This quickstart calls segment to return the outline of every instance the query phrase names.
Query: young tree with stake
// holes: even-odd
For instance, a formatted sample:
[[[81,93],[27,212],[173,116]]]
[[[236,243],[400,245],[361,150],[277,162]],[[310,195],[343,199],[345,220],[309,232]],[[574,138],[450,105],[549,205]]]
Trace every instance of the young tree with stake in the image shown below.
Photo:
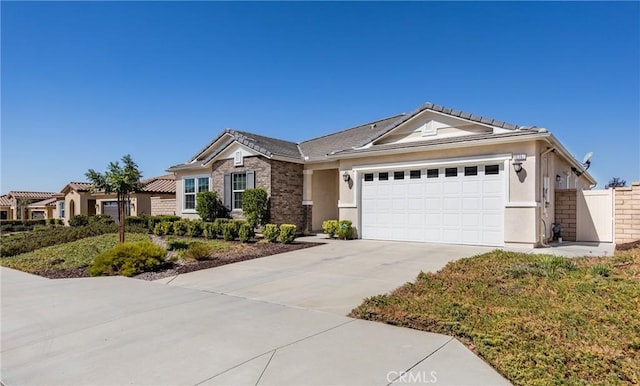
[[[140,191],[142,187],[140,180],[142,174],[138,169],[138,165],[133,161],[130,155],[126,155],[122,157],[122,167],[118,161],[109,163],[107,171],[103,174],[91,169],[85,174],[89,181],[93,183],[93,189],[96,191],[102,191],[106,194],[115,193],[117,197],[119,242],[123,243],[125,240],[125,228],[126,206],[129,202],[130,198],[130,194]]]

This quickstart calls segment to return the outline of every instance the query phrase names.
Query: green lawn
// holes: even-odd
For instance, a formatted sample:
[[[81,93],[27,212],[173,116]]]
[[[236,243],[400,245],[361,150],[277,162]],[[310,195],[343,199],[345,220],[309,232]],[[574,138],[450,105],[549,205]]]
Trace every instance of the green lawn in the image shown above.
[[[97,255],[118,245],[118,234],[106,234],[82,239],[76,241],[43,248],[31,252],[9,257],[0,258],[0,265],[16,269],[27,272],[34,272],[53,269],[69,269],[80,268],[88,266]],[[126,233],[126,241],[142,241],[149,240],[149,235],[138,233]]]
[[[629,251],[617,252],[615,257],[571,259],[496,251],[450,263],[438,273],[420,273],[415,283],[408,283],[388,295],[374,296],[352,311],[351,316],[455,336],[467,344],[514,384],[603,384],[640,384],[640,247]]]

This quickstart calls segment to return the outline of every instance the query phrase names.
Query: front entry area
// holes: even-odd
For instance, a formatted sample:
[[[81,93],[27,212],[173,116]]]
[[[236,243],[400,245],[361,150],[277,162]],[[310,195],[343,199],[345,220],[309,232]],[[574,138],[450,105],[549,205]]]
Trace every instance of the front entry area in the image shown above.
[[[505,175],[503,162],[489,164],[471,164],[421,168],[389,169],[361,172],[361,218],[362,238],[367,239],[497,246],[504,246],[504,223]]]

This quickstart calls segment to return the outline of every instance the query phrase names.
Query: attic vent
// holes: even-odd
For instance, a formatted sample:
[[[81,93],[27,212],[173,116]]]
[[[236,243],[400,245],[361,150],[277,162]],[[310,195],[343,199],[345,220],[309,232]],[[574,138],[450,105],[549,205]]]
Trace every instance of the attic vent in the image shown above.
[[[435,121],[431,120],[427,122],[421,127],[422,136],[431,136],[436,135],[437,131]]]
[[[239,150],[235,152],[234,157],[234,166],[243,166],[243,156],[242,151],[239,151]]]
[[[376,124],[375,123],[370,125],[370,129],[372,129],[376,128]]]

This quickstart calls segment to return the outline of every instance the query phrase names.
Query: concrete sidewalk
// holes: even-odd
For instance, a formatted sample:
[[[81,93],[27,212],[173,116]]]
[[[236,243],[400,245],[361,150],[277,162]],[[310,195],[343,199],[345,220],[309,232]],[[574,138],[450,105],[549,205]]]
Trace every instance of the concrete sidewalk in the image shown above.
[[[334,314],[234,296],[119,277],[49,280],[1,267],[2,291],[2,383],[6,385],[215,385],[385,385],[393,382],[480,385],[509,383],[488,365],[450,337],[348,318]]]

